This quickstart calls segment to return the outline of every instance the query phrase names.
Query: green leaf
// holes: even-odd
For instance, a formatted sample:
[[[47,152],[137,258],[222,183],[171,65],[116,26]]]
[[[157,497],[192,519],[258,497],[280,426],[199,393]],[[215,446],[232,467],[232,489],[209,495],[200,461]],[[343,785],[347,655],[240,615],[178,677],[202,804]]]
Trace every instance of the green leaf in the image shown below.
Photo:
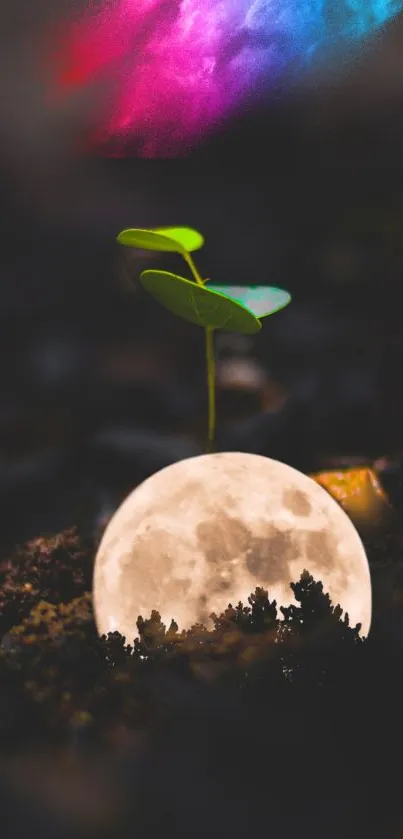
[[[140,280],[144,288],[173,313],[197,325],[247,334],[252,334],[260,331],[261,324],[254,314],[241,304],[222,293],[199,285],[189,280],[165,271],[153,270],[146,270],[141,273]]]
[[[182,247],[185,250],[189,253],[199,249],[204,245],[204,237],[195,229],[187,227],[161,227],[153,229],[155,232],[159,232],[179,243]]]
[[[182,255],[202,247],[204,240],[200,233],[192,228],[182,227],[163,227],[152,229],[135,229],[130,228],[121,231],[117,237],[117,241],[121,244],[127,246],[147,250],[169,252],[176,252]]]
[[[239,302],[246,307],[256,316],[260,318],[267,316],[284,308],[291,300],[291,295],[286,291],[275,287],[267,286],[231,286],[211,284],[209,281],[208,288],[226,295]]]
[[[135,247],[144,250],[176,252],[183,254],[184,250],[183,246],[174,239],[154,231],[155,230],[137,229],[130,229],[132,228],[121,231],[116,239],[120,244],[131,247]]]

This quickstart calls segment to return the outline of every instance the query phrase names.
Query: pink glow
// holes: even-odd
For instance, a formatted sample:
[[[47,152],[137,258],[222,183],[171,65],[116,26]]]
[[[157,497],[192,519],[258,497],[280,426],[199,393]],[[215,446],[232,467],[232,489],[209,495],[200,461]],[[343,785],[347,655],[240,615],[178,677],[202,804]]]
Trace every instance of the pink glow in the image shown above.
[[[234,18],[234,9],[229,16],[228,3],[215,3],[209,8],[201,9],[197,0],[166,0],[122,0],[112,3],[100,13],[73,24],[58,42],[53,54],[56,65],[55,81],[59,95],[68,95],[77,88],[97,80],[102,75],[115,79],[115,93],[107,121],[96,133],[93,142],[101,147],[112,139],[117,157],[126,146],[128,133],[133,137],[135,151],[143,156],[175,156],[219,123],[250,83],[250,78],[230,76],[225,85],[225,68],[217,74],[217,58],[224,45],[224,36]]]

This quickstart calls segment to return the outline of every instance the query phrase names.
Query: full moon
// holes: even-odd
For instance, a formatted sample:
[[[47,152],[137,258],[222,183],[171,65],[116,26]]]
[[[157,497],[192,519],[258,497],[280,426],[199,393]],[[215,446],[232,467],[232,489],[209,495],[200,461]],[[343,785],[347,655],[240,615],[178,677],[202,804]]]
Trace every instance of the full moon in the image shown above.
[[[223,452],[187,458],[166,467],[149,477],[128,496],[110,520],[99,546],[94,566],[93,595],[96,624],[100,635],[118,630],[130,644],[138,634],[136,622],[139,615],[146,619],[155,608],[168,627],[173,617],[181,631],[200,621],[208,628],[212,627],[211,612],[219,614],[230,604],[244,603],[257,586],[267,589],[270,598],[285,606],[296,602],[289,582],[297,582],[305,568],[321,583],[335,605],[339,604],[349,615],[351,625],[361,622],[361,635],[368,636],[371,620],[372,596],[369,566],[363,545],[352,522],[334,499],[315,481],[286,464],[259,455],[239,452]]]

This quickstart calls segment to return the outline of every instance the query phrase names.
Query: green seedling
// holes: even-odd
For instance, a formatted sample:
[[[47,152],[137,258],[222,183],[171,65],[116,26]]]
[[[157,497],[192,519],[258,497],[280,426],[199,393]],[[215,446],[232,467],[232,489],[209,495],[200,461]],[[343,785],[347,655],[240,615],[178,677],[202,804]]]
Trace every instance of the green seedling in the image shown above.
[[[145,270],[140,275],[140,280],[144,288],[171,312],[205,329],[208,396],[208,421],[207,452],[213,451],[216,421],[215,398],[215,365],[213,336],[214,330],[219,329],[247,334],[257,333],[262,329],[261,319],[282,309],[290,302],[291,296],[287,291],[269,286],[237,286],[215,285],[208,279],[202,279],[190,254],[203,246],[204,238],[198,231],[187,227],[160,227],[151,229],[125,229],[119,233],[117,240],[121,245],[146,250],[178,253],[184,258],[192,275],[190,279],[162,270]]]

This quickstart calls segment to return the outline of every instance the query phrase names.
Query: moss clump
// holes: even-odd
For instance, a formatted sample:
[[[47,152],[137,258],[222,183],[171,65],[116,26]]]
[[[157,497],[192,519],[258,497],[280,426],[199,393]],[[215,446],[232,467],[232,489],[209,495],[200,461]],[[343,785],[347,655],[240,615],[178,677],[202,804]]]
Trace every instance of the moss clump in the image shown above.
[[[78,534],[77,528],[73,527],[57,535],[37,538],[17,547],[12,554],[0,563],[0,634],[2,635],[26,617],[34,606],[43,600],[51,604],[67,603],[83,594],[91,588],[94,551],[94,546],[91,539]]]
[[[262,682],[281,693],[300,680],[321,686],[331,678],[333,660],[329,650],[342,651],[346,662],[362,645],[357,628],[349,627],[338,606],[334,608],[320,586],[306,571],[293,589],[300,606],[281,610],[284,619],[280,620],[275,601],[270,601],[267,590],[257,589],[248,599],[248,605],[229,606],[222,615],[213,615],[213,630],[198,624],[180,633],[174,620],[167,629],[156,610],[148,619],[137,618],[137,635],[128,645],[118,631],[99,638],[94,621],[91,592],[84,589],[92,575],[92,553],[83,544],[75,530],[69,530],[57,537],[37,540],[18,550],[4,567],[6,583],[0,617],[7,632],[3,633],[0,654],[0,737],[5,747],[14,749],[36,743],[77,743],[84,739],[98,745],[106,744],[117,726],[137,732],[158,728],[172,713],[173,707],[161,685],[186,684],[228,685],[251,695]],[[305,658],[310,638],[314,638],[314,657]],[[318,639],[326,641],[324,654]]]

